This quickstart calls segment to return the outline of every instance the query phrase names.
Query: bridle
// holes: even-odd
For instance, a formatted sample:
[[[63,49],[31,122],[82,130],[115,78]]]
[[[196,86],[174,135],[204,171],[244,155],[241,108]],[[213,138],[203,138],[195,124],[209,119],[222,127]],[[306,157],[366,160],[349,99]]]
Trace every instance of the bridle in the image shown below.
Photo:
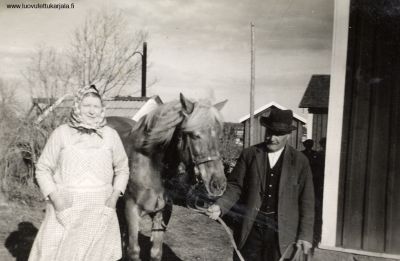
[[[215,154],[216,155],[200,156],[195,156],[193,152],[192,143],[189,141],[187,141],[190,158],[191,161],[196,167],[200,165],[211,161],[220,160],[221,158],[220,154],[217,150]]]
[[[187,147],[189,154],[189,165],[193,166],[195,176],[197,183],[203,183],[203,182],[199,168],[200,165],[203,164],[213,161],[221,160],[221,157],[219,151],[215,151],[212,155],[195,155],[193,151],[192,142],[191,142],[188,134],[184,133],[183,137],[186,137],[185,143]]]
[[[195,179],[196,179],[196,184],[202,184],[203,182],[199,168],[200,165],[213,161],[221,160],[222,159],[220,154],[218,150],[216,151],[211,155],[195,155],[192,143],[190,137],[191,131],[188,131],[183,128],[182,127],[183,123],[189,118],[189,114],[185,113],[187,112],[182,112],[183,117],[182,121],[179,126],[180,131],[179,138],[180,142],[183,142],[182,151],[184,151],[187,147],[187,149],[189,153],[189,159],[183,164],[193,167]]]

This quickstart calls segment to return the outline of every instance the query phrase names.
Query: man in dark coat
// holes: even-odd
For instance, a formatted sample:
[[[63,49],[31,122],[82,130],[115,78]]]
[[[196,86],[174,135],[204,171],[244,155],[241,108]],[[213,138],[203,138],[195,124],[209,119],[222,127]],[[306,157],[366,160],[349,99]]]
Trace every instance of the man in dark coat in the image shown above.
[[[314,170],[317,163],[317,151],[313,150],[314,142],[312,139],[308,139],[303,142],[303,145],[305,149],[301,151],[308,159],[313,173],[314,173]]]
[[[229,176],[227,189],[223,196],[213,205],[208,208],[208,214],[213,220],[222,215],[229,214],[239,218],[240,222],[236,223],[234,230],[235,240],[245,260],[277,261],[291,243],[296,243],[306,254],[310,250],[313,237],[314,211],[314,194],[311,170],[307,159],[304,155],[287,144],[291,132],[296,128],[292,126],[293,116],[292,110],[281,110],[277,109],[271,111],[269,117],[261,117],[260,122],[266,129],[266,135],[265,142],[244,149],[233,171]]]

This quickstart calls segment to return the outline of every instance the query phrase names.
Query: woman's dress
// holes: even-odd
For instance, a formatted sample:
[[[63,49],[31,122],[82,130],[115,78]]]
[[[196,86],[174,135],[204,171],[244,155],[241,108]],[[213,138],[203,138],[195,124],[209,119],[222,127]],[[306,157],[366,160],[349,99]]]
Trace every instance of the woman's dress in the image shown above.
[[[36,177],[43,195],[47,198],[50,193],[58,191],[71,205],[60,212],[56,211],[51,203],[47,202],[45,218],[39,230],[30,254],[29,261],[41,260],[46,261],[80,261],[87,260],[106,261],[117,260],[121,258],[121,240],[118,221],[115,209],[105,206],[106,201],[111,195],[114,189],[124,192],[128,181],[129,174],[127,157],[120,139],[116,131],[106,126],[100,129],[99,133],[83,133],[66,125],[61,125],[51,135],[41,155],[36,168]]]

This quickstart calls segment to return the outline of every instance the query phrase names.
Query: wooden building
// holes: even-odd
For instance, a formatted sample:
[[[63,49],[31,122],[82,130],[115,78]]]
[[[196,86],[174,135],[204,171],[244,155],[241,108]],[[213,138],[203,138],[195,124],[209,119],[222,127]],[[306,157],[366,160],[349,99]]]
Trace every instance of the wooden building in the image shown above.
[[[268,116],[272,108],[278,108],[284,110],[288,109],[284,107],[275,102],[271,102],[255,110],[254,115],[255,120],[254,121],[254,135],[253,144],[249,144],[250,142],[250,133],[249,131],[250,115],[247,115],[239,119],[239,122],[243,124],[244,128],[244,134],[243,143],[244,147],[248,147],[249,145],[253,145],[264,141],[265,135],[265,128],[260,125],[260,120],[261,116]],[[306,120],[302,117],[294,113],[294,119],[292,124],[298,129],[292,132],[291,136],[288,143],[292,146],[297,149],[301,149],[302,145],[303,137],[305,137],[305,128]]]
[[[330,80],[330,75],[312,75],[306,90],[300,103],[298,108],[307,108],[309,113],[312,114],[312,126],[308,127],[308,132],[312,132],[310,138],[314,140],[314,147],[317,151],[322,149],[319,142],[322,138],[326,138],[327,131],[328,113],[329,92]]]
[[[144,97],[122,96],[117,96],[112,98],[108,98],[104,99],[105,104],[106,108],[106,116],[118,116],[122,117],[133,118],[138,111],[149,101],[152,100],[159,104],[163,103],[159,96],[157,95],[152,97]],[[32,108],[36,109],[36,113],[40,114],[47,108],[56,101],[56,99],[42,98],[33,98],[33,103]],[[63,101],[57,108],[62,110],[63,109],[69,110],[73,104],[73,99],[69,98]]]
[[[331,80],[328,121],[323,214],[323,223],[321,249],[332,250],[339,255],[348,257],[321,260],[400,260],[400,103],[400,1],[352,0],[335,0],[333,48]]]

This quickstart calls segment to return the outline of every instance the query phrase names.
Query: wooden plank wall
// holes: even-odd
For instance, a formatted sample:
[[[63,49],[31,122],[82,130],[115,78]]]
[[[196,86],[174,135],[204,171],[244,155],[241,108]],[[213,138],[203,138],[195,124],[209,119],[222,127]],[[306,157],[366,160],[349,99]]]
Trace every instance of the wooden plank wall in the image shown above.
[[[400,254],[400,129],[400,63],[400,23],[399,14],[393,17],[392,6],[385,6],[384,2],[353,0],[351,9],[350,22],[348,60],[348,73],[346,77],[346,91],[344,115],[339,202],[340,202],[337,244],[345,248],[358,249],[382,253]]]
[[[313,119],[312,138],[314,141],[314,149],[318,151],[322,149],[320,145],[319,146],[319,142],[324,136],[326,139],[327,130],[327,126],[328,114],[313,114]]]

